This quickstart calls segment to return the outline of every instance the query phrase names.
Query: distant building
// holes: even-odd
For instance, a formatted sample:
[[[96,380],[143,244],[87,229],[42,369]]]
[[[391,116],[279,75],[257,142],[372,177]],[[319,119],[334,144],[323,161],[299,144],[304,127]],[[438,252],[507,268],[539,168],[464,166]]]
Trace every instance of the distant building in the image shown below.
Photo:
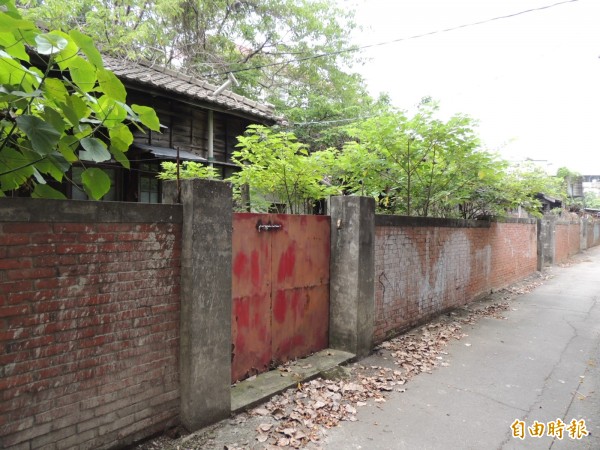
[[[566,177],[567,185],[567,193],[570,198],[584,198],[583,177],[579,176],[579,177]]]
[[[599,196],[600,196],[600,175],[584,175],[580,178],[582,178],[582,188],[583,192],[591,192]]]

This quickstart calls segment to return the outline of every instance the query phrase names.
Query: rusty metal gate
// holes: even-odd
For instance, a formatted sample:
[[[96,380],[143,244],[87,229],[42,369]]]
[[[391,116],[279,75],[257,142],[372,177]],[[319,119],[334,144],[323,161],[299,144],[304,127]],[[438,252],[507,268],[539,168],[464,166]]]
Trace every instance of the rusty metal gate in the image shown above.
[[[266,371],[272,366],[326,348],[328,344],[329,297],[330,218],[326,216],[238,213],[233,217],[232,352],[232,381],[237,381],[254,374]]]

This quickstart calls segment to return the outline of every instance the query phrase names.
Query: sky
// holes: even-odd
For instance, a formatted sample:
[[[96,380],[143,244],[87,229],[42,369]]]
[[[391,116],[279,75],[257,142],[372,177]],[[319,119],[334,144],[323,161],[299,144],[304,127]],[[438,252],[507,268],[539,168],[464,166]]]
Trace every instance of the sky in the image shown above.
[[[508,160],[539,159],[551,174],[563,166],[585,175],[600,174],[600,0],[576,0],[553,7],[479,25],[362,50],[361,56],[368,61],[357,69],[365,78],[371,94],[388,93],[394,105],[410,111],[426,95],[439,101],[444,115],[464,113],[479,121],[479,134],[487,150],[497,151]],[[516,13],[557,3],[562,0],[338,0],[341,4],[356,7],[356,20],[363,30],[354,32],[354,44],[365,45],[394,40]]]

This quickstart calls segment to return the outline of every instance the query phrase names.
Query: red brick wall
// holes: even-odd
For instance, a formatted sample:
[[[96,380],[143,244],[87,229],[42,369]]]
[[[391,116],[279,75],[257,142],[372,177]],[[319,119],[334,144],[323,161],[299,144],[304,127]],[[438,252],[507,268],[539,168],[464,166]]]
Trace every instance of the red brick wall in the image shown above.
[[[581,249],[581,226],[580,221],[570,224],[569,229],[569,256],[573,256],[579,253]]]
[[[139,439],[177,421],[179,402],[178,348],[179,344],[179,281],[181,225],[172,223],[104,223],[93,220],[89,222],[0,222],[0,446],[20,448],[105,448]]]
[[[580,241],[581,237],[580,230],[580,222],[557,222],[555,226],[555,246],[554,263],[560,263],[565,262],[570,257],[576,254],[580,251]]]
[[[415,325],[442,311],[465,304],[490,291],[524,278],[537,270],[537,240],[535,223],[491,223],[490,227],[464,227],[429,225],[424,221],[424,225],[390,226],[376,226],[375,261],[375,316],[375,342],[383,341],[387,336],[395,334]]]

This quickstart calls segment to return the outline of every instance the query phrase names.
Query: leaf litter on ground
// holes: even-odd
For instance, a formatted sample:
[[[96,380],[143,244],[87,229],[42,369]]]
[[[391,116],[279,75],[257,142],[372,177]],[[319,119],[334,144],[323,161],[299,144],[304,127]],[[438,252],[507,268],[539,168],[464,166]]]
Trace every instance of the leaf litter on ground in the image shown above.
[[[389,367],[356,363],[346,368],[350,376],[337,379],[317,378],[297,386],[271,398],[268,402],[245,413],[240,413],[228,421],[231,425],[242,426],[258,420],[253,432],[239,443],[225,444],[221,447],[215,447],[216,441],[210,434],[217,426],[213,426],[207,432],[201,431],[177,440],[167,440],[164,436],[145,445],[137,446],[137,450],[166,449],[190,450],[204,448],[223,448],[228,450],[247,449],[262,449],[269,450],[285,448],[297,449],[301,448],[320,449],[320,443],[325,431],[345,421],[352,422],[357,420],[357,409],[384,402],[392,392],[405,393],[407,383],[414,377],[422,373],[431,373],[435,368],[450,366],[445,348],[452,340],[460,340],[468,336],[463,330],[464,326],[474,325],[481,318],[505,319],[502,313],[510,309],[510,299],[529,292],[544,283],[539,280],[548,279],[541,275],[498,291],[482,302],[475,302],[444,315],[407,333],[382,342],[374,348],[374,352],[381,356]],[[278,367],[281,373],[290,372],[287,364]]]

